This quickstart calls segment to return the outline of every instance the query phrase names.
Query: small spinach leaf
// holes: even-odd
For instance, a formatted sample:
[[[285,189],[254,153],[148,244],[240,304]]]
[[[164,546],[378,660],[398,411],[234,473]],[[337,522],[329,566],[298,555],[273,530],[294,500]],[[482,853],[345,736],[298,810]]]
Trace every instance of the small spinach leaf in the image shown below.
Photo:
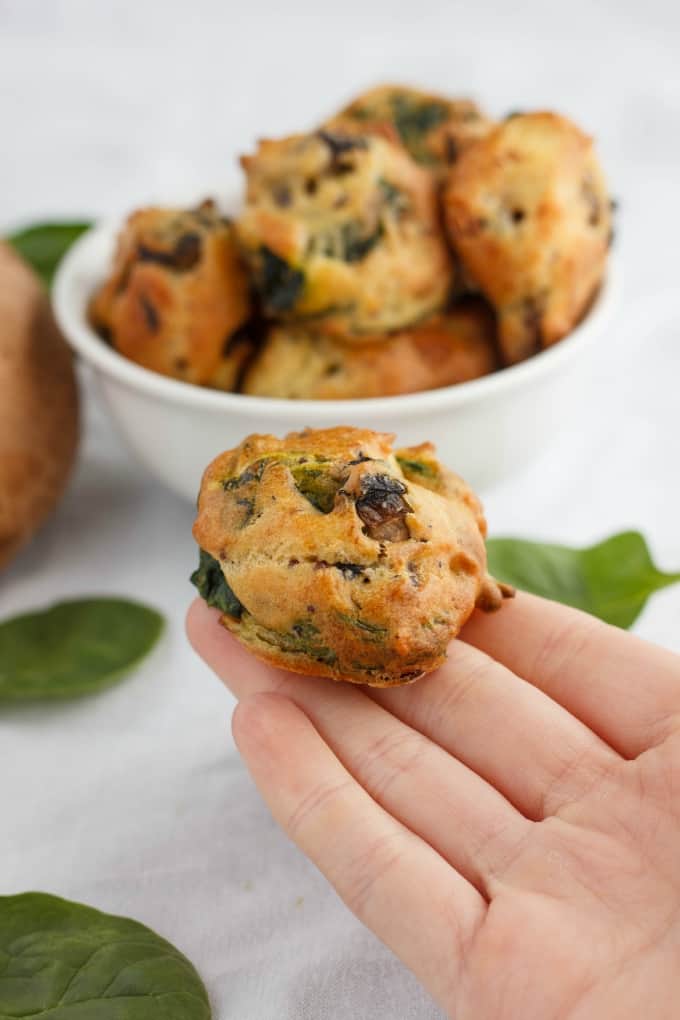
[[[409,206],[409,200],[403,191],[384,178],[380,178],[377,183],[381,193],[383,201],[388,208],[398,216],[407,210]]]
[[[61,259],[75,240],[92,225],[88,222],[45,223],[32,226],[8,236],[7,240],[30,265],[48,287],[50,286],[59,263]]]
[[[334,509],[335,501],[341,482],[332,476],[327,468],[310,463],[290,464],[290,469],[297,488],[300,492],[312,505],[323,513],[328,514]]]
[[[261,246],[259,253],[260,263],[259,271],[256,282],[264,303],[270,313],[280,313],[288,311],[293,308],[301,295],[305,284],[304,273],[290,265],[282,258],[266,246]]]
[[[286,653],[306,656],[312,660],[332,665],[337,661],[337,655],[332,649],[322,643],[318,628],[309,621],[301,620],[294,623],[290,631],[284,632],[273,630],[259,623],[253,617],[246,613],[243,617],[238,633],[246,643],[261,642],[275,647]]]
[[[0,897],[0,1016],[68,1020],[79,1016],[88,1020],[210,1020],[211,1012],[206,989],[192,964],[174,946],[137,921],[100,912],[88,906],[43,893],[33,892]]]
[[[219,562],[211,555],[201,548],[199,559],[199,567],[192,573],[190,580],[208,606],[216,608],[238,620],[244,608],[226,581]]]
[[[379,242],[383,234],[383,229],[381,223],[373,234],[367,235],[362,234],[360,225],[355,222],[351,221],[342,225],[340,236],[340,247],[343,260],[349,264],[363,260]]]
[[[45,610],[20,615],[0,624],[0,701],[11,701],[67,698],[91,693],[112,684],[141,660],[155,644],[163,628],[163,619],[154,609],[127,600],[114,598],[90,598],[59,603]]]
[[[494,576],[521,589],[583,610],[607,622],[626,629],[631,627],[654,592],[680,581],[680,573],[663,573],[654,565],[644,538],[639,532],[630,531],[615,535],[595,545],[582,549],[559,545],[538,543],[512,538],[495,538],[487,541],[489,569]]]
[[[445,103],[429,100],[418,101],[407,95],[396,93],[391,102],[394,125],[404,145],[418,162],[430,162],[430,157],[426,143],[426,135],[448,119],[449,112]]]
[[[407,479],[414,480],[425,484],[425,480],[431,483],[437,483],[441,481],[441,475],[438,466],[436,462],[417,459],[414,457],[405,457],[397,453],[396,459],[404,475]]]

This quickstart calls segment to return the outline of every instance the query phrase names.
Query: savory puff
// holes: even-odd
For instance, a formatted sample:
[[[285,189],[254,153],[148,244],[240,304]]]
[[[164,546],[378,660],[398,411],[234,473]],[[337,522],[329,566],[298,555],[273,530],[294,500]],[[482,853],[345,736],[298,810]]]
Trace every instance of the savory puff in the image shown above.
[[[256,155],[241,158],[247,177],[246,206],[237,225],[239,239],[252,270],[266,313],[275,317],[313,321],[316,330],[362,340],[368,335],[402,328],[443,307],[451,288],[453,267],[441,227],[435,184],[431,174],[414,164],[402,147],[377,137],[357,133],[321,131],[260,143]]]
[[[202,551],[200,566],[192,579],[207,602],[222,609],[221,622],[257,656],[283,669],[377,686],[406,683],[437,667],[445,659],[447,645],[478,605],[485,610],[499,608],[505,591],[486,575],[485,523],[478,500],[463,481],[437,463],[431,443],[392,453],[392,435],[341,427],[289,434],[283,441],[269,435],[255,435],[215,459],[203,475],[194,536]]]
[[[602,278],[611,234],[610,203],[603,175],[593,150],[592,140],[567,119],[551,112],[511,116],[479,142],[465,150],[452,168],[444,192],[445,215],[450,237],[468,275],[472,277],[498,311],[499,337],[505,361],[510,364],[523,360],[567,334],[584,314]]]
[[[467,300],[446,313],[439,314],[414,327],[361,344],[348,344],[336,338],[320,335],[308,328],[287,324],[272,326],[261,350],[247,370],[241,386],[242,392],[252,395],[293,399],[345,399],[387,396],[424,391],[470,380],[490,373],[498,367],[494,317],[485,304],[478,300]]]
[[[359,126],[364,131],[398,139],[417,162],[435,169],[442,169],[453,164],[464,149],[490,130],[493,124],[470,99],[454,99],[404,86],[387,84],[379,86],[362,93],[328,122],[328,127],[336,129],[349,121]]]
[[[111,274],[92,300],[89,312],[93,326],[123,355],[149,369],[188,382],[230,390],[234,389],[241,369],[253,347],[243,327],[250,313],[248,280],[240,259],[232,225],[222,217],[210,200],[192,210],[145,208],[132,214],[121,232]]]

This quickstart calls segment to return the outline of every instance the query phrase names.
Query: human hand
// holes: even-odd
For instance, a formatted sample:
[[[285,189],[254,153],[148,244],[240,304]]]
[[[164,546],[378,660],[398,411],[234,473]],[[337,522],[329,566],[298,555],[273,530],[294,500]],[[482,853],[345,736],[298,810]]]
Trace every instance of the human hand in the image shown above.
[[[218,614],[196,600],[188,615],[188,634],[195,648],[240,700],[232,724],[237,745],[275,819],[327,877],[356,916],[390,946],[455,1020],[671,1020],[680,1011],[680,658],[578,612],[522,593],[495,616],[476,614],[452,646],[445,666],[412,686],[377,690],[294,676],[254,660],[218,622]]]

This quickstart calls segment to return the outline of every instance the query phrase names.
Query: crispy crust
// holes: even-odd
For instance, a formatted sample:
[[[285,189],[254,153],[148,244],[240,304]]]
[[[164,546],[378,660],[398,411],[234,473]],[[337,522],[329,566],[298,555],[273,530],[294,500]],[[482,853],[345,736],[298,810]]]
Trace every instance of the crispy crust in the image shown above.
[[[498,367],[494,317],[482,301],[468,300],[446,313],[435,316],[419,326],[362,344],[350,344],[292,325],[276,325],[271,328],[262,348],[245,374],[241,389],[246,394],[293,399],[341,399],[366,398],[410,393],[456,384],[486,375]]]
[[[440,94],[424,92],[404,85],[385,84],[363,92],[337,113],[326,125],[332,128],[341,128],[349,123],[359,126],[363,131],[380,135],[401,143],[416,161],[438,172],[443,172],[454,163],[466,148],[491,130],[493,123],[472,100],[464,98],[450,98]]]
[[[498,314],[500,343],[507,364],[518,362],[565,336],[584,314],[601,280],[604,271],[611,232],[610,202],[602,172],[594,153],[592,140],[565,118],[550,112],[512,116],[475,145],[469,147],[451,169],[444,192],[445,219],[452,242],[467,272],[495,306]]]
[[[224,220],[210,201],[193,210],[146,208],[131,214],[120,236],[111,275],[94,297],[90,306],[90,317],[94,326],[121,354],[151,370],[192,383],[233,391],[241,370],[254,347],[243,328],[249,316],[249,285],[230,223]]]
[[[241,158],[247,177],[246,206],[237,225],[239,239],[258,285],[266,312],[282,319],[303,320],[320,332],[343,336],[349,342],[407,326],[444,307],[453,281],[453,265],[442,231],[435,184],[431,174],[414,164],[401,146],[377,137],[346,130],[341,133],[320,132],[261,142],[255,155]]]
[[[477,604],[486,610],[499,608],[504,592],[486,573],[485,522],[478,500],[462,480],[438,464],[430,443],[392,453],[392,436],[348,427],[289,434],[283,441],[271,436],[251,436],[238,447],[222,454],[208,466],[202,481],[194,536],[199,546],[217,560],[232,591],[243,607],[240,617],[225,613],[221,621],[256,655],[286,670],[377,686],[407,683],[436,668],[445,659],[447,643],[457,634]]]

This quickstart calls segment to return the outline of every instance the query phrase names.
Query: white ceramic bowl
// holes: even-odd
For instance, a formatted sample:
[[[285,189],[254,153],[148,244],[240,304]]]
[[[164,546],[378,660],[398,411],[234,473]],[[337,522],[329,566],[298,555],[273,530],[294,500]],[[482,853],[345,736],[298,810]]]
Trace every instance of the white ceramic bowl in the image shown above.
[[[355,425],[395,433],[400,446],[431,440],[436,444],[441,459],[479,490],[519,470],[536,458],[565,424],[576,420],[575,407],[586,390],[591,362],[589,351],[602,340],[613,302],[612,269],[588,315],[568,338],[521,364],[471,382],[411,395],[358,400],[296,401],[223,393],[170,379],[147,370],[119,355],[99,338],[87,322],[86,307],[92,292],[108,271],[119,223],[95,226],[75,243],[59,267],[53,290],[54,310],[61,329],[76,352],[92,367],[111,414],[123,437],[149,471],[175,492],[194,501],[204,467],[218,453],[239,443],[250,432],[279,434],[309,426]]]

